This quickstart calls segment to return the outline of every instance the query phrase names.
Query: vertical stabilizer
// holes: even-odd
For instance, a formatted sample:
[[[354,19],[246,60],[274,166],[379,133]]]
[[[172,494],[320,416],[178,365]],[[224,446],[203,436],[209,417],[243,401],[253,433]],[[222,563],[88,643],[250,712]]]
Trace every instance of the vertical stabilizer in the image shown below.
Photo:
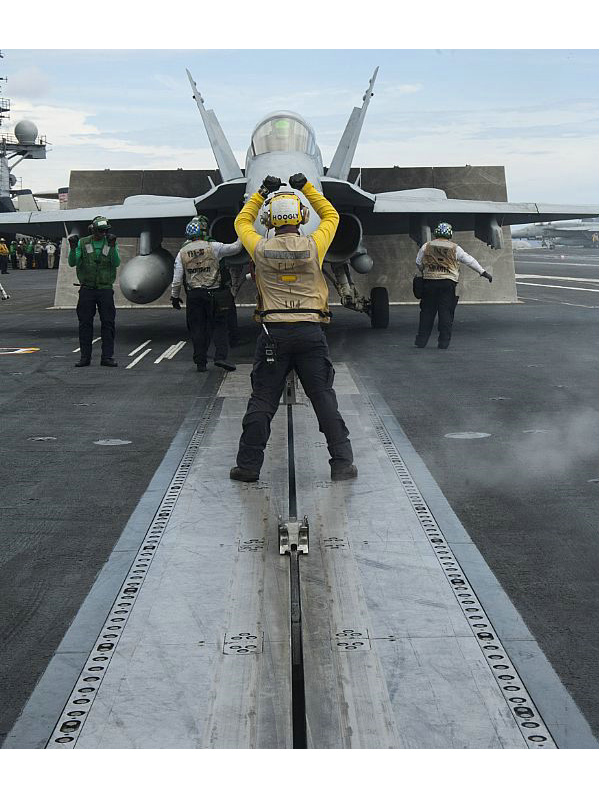
[[[227,181],[244,177],[229,144],[213,111],[205,109],[203,100],[189,71],[185,69],[191,85],[194,97],[203,120],[210,144],[223,180]]]
[[[366,92],[363,98],[363,104],[361,108],[354,107],[327,172],[327,177],[329,177],[347,181],[368,106],[373,93],[373,88],[378,71],[378,66],[374,72]]]

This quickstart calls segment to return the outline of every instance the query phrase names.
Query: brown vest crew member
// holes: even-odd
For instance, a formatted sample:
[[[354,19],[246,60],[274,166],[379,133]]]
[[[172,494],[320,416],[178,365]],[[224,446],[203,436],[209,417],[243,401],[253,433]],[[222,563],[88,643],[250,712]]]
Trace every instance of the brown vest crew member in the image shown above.
[[[458,299],[455,289],[459,279],[460,264],[464,264],[492,282],[492,276],[471,256],[450,240],[452,236],[452,228],[448,223],[442,222],[435,228],[433,240],[424,244],[420,249],[416,259],[417,266],[423,278],[423,283],[420,307],[419,327],[414,346],[425,348],[431,333],[436,315],[438,316],[438,349],[448,349],[451,337],[454,314]]]
[[[337,229],[340,217],[333,206],[300,173],[289,178],[289,185],[304,194],[322,220],[313,235],[303,236],[298,227],[308,220],[308,208],[302,205],[297,194],[282,192],[274,195],[267,204],[260,221],[269,229],[275,228],[275,238],[265,239],[254,230],[254,223],[265,200],[283,185],[278,177],[267,176],[258,192],[251,196],[235,220],[235,229],[254,264],[258,298],[255,316],[263,328],[257,341],[252,374],[252,392],[243,421],[236,466],[230,472],[231,479],[248,482],[258,481],[270,432],[271,420],[276,412],[288,373],[294,368],[318,418],[320,428],[327,440],[332,481],[357,477],[348,430],[338,409],[336,394],[333,388],[334,370],[321,324],[329,322],[328,293],[322,270],[323,260]]]
[[[235,366],[227,361],[228,351],[228,335],[227,320],[234,302],[224,270],[219,259],[239,254],[243,247],[239,240],[232,244],[225,244],[210,240],[208,234],[208,219],[202,215],[192,218],[185,229],[188,239],[176,256],[171,294],[171,301],[174,308],[181,309],[180,293],[182,282],[186,290],[186,320],[193,344],[193,358],[198,372],[207,372],[207,351],[212,338],[215,345],[214,365],[230,371],[236,370]]]

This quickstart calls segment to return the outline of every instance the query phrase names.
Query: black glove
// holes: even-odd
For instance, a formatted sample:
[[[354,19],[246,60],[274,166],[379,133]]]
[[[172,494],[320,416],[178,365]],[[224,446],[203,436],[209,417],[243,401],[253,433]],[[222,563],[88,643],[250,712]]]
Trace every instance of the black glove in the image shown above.
[[[484,271],[481,275],[482,277],[487,278],[490,283],[492,282],[492,276],[486,271]]]
[[[174,309],[180,310],[182,307],[181,298],[171,297],[171,302]]]
[[[302,173],[298,173],[289,177],[289,185],[293,188],[301,191],[307,182],[306,176]]]
[[[268,175],[264,179],[259,191],[262,197],[266,199],[268,195],[276,191],[280,188],[282,184],[281,180],[277,177],[272,176]]]
[[[106,236],[107,243],[109,247],[114,247],[116,243],[117,238],[115,234],[107,233]]]
[[[68,239],[71,249],[75,249],[77,246],[79,242],[79,236],[75,234],[74,234],[70,236],[69,235]]]

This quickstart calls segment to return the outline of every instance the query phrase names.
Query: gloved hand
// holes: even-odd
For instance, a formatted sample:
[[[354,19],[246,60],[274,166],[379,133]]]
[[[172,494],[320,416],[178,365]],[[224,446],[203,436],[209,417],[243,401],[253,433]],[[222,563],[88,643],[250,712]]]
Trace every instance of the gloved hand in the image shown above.
[[[116,235],[115,235],[111,233],[107,233],[106,236],[107,243],[109,247],[114,247],[116,243],[117,238]]]
[[[79,242],[79,236],[75,234],[74,234],[70,236],[69,235],[68,239],[71,249],[75,249],[77,246]]]
[[[288,182],[291,187],[298,190],[302,190],[307,182],[306,176],[302,173],[297,173],[297,174],[290,176]]]
[[[174,309],[180,310],[182,307],[181,298],[171,297],[171,302]]]
[[[281,180],[277,177],[271,176],[269,175],[265,177],[259,190],[259,194],[266,199],[268,195],[276,191],[280,188],[282,184]]]
[[[486,271],[484,271],[481,275],[482,277],[487,278],[490,283],[492,282],[492,276]]]

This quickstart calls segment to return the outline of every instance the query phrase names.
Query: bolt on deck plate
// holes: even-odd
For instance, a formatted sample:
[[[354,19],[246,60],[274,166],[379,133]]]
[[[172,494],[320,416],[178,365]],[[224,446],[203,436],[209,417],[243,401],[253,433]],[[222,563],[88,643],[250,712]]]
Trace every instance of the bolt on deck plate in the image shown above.
[[[225,633],[223,652],[226,655],[255,655],[263,652],[264,640],[264,633],[255,630],[254,632]]]
[[[371,648],[368,630],[364,629],[344,629],[336,632],[332,640],[332,649],[339,652],[345,652],[350,653],[370,650]]]

